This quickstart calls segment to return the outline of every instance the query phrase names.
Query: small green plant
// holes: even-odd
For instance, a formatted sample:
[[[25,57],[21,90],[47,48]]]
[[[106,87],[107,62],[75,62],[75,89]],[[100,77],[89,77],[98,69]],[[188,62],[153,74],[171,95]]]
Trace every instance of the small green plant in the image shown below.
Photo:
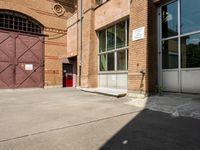
[[[157,85],[159,86],[156,86],[156,93],[158,93],[161,97],[163,94],[164,89],[165,91],[165,87],[161,86]]]

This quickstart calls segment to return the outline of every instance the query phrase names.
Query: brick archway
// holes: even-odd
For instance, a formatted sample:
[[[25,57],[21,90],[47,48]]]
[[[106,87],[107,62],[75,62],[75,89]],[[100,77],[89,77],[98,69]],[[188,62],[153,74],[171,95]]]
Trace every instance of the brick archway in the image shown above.
[[[44,18],[33,10],[21,5],[10,3],[12,2],[0,1],[0,9],[5,10],[9,10],[18,12],[29,16],[36,20],[41,24],[44,26],[45,26],[44,20],[45,20]]]
[[[44,43],[43,26],[37,20],[33,20],[34,18],[24,14],[24,13],[8,10],[3,9],[3,11],[0,11],[0,70],[0,89],[21,88],[25,88],[44,87]]]

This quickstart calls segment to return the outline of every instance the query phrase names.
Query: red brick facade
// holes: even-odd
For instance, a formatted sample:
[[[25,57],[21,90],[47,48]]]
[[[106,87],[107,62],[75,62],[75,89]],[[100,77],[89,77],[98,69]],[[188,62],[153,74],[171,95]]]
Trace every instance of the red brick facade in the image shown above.
[[[103,29],[113,24],[122,20],[129,19],[129,34],[128,63],[128,81],[123,81],[128,83],[128,92],[144,93],[154,92],[157,84],[157,5],[161,2],[157,0],[104,0],[101,5],[97,5],[95,0],[84,0],[82,6],[83,17],[81,19],[81,1],[64,1],[44,0],[46,8],[34,4],[34,2],[30,1],[23,4],[16,4],[16,0],[10,0],[9,2],[2,0],[0,0],[1,9],[6,9],[18,11],[28,15],[34,18],[40,22],[45,26],[45,33],[47,35],[45,42],[45,86],[56,85],[62,85],[62,62],[69,62],[66,58],[77,60],[77,67],[76,86],[87,87],[87,88],[98,87],[98,38],[97,34],[99,30]],[[132,41],[132,31],[141,27],[145,27],[144,39]],[[52,10],[52,5],[58,1],[65,9],[65,13],[58,17]],[[81,21],[82,23],[82,42],[81,39]]]
[[[128,87],[129,91],[133,91],[138,93],[145,93],[154,92],[157,84],[157,21],[157,17],[156,8],[153,2],[154,1],[132,1],[131,5],[130,18],[130,35],[132,34],[131,31],[138,28],[143,27],[145,27],[145,38],[141,40],[135,41],[130,40],[129,57],[129,61],[128,82]]]
[[[45,86],[62,86],[62,68],[63,58],[67,57],[67,25],[66,27],[67,22],[67,18],[68,18],[75,12],[75,8],[76,4],[73,0],[68,1],[50,0],[44,0],[38,1],[38,3],[35,2],[37,1],[29,0],[0,0],[0,9],[3,10],[9,10],[24,14],[33,18],[39,22],[44,26],[45,41],[44,44],[45,58],[44,63],[45,61],[45,68],[44,75],[45,77],[44,82]],[[61,5],[64,13],[60,15],[61,14],[56,14],[54,10],[55,4],[57,4]]]
[[[156,11],[157,9],[153,1],[136,1],[132,0],[132,1],[127,0],[122,2],[122,1],[111,0],[106,2],[100,6],[95,6],[95,1],[91,0],[85,0],[83,4],[83,36],[82,59],[82,66],[81,83],[81,87],[98,87],[98,48],[98,44],[97,31],[116,22],[125,18],[129,18],[130,22],[129,39],[129,51],[128,58],[129,56],[128,67],[128,88],[129,92],[143,93],[143,94],[156,91],[155,90],[157,83],[157,13]],[[132,41],[132,30],[136,29],[141,27],[145,27],[145,38],[137,41]],[[79,46],[79,55],[80,53],[80,44]],[[144,74],[140,73],[144,71]],[[115,12],[119,12],[118,14]]]

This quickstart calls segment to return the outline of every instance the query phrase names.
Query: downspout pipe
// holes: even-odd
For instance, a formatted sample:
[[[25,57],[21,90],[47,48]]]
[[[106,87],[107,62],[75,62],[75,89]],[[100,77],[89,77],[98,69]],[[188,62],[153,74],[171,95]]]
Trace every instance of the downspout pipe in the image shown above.
[[[80,57],[79,72],[79,86],[81,86],[81,82],[82,70],[82,57],[83,43],[83,0],[80,0]]]

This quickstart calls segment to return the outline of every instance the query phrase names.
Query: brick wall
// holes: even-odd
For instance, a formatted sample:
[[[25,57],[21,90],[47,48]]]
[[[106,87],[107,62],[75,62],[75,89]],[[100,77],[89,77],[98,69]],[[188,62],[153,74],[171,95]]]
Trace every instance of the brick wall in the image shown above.
[[[97,38],[96,31],[112,24],[125,18],[130,18],[130,22],[129,55],[128,84],[128,88],[129,92],[145,93],[154,92],[157,82],[157,16],[156,7],[153,0],[145,1],[147,0],[140,0],[142,1],[134,0],[121,1],[119,0],[111,0],[98,7],[95,6],[94,0],[85,0],[83,4],[83,35],[82,64],[81,87],[97,87],[98,67],[98,57]],[[145,27],[145,35],[144,39],[136,41],[132,41],[131,35],[133,30],[140,27]],[[78,80],[79,78],[79,67],[81,54],[80,47],[80,21],[78,21],[78,51]],[[80,2],[79,0],[78,9],[78,20],[80,19]],[[144,77],[141,73],[141,70],[145,72]]]
[[[95,1],[96,0],[84,0],[83,7],[83,36],[82,61],[82,65],[81,86],[84,87],[97,87],[98,69],[98,45],[97,30],[101,28],[104,28],[109,25],[128,17],[129,13],[129,6],[130,0],[120,1],[122,0],[109,0],[99,7],[96,6]],[[78,73],[77,80],[79,80],[79,74],[80,54],[81,56],[80,47],[80,38],[79,36],[78,46],[79,44],[78,53]],[[78,18],[80,19],[80,3],[79,1],[78,7],[79,11],[78,12],[79,17]],[[80,29],[80,20],[79,22],[79,28],[77,29]]]
[[[148,60],[147,58],[148,78],[147,76],[148,83],[147,81],[148,87],[147,92],[149,93],[153,93],[157,90],[156,89],[158,82],[158,61],[157,63],[158,57],[157,59],[158,53],[157,54],[158,50],[157,43],[158,39],[157,34],[158,29],[157,24],[157,8],[153,1],[149,1],[148,6],[148,47],[147,52]]]
[[[95,9],[95,29],[97,30],[103,28],[104,28],[109,25],[115,23],[113,22],[119,21],[125,18],[127,18],[128,15],[129,17],[130,11],[130,0],[110,0],[106,2],[106,3]]]
[[[41,0],[36,3],[36,1],[32,0],[0,0],[0,9],[5,9],[20,12],[29,16],[40,22],[44,27],[44,34],[47,35],[45,38],[45,86],[54,85],[61,85],[62,83],[62,59],[67,56],[67,35],[66,37],[67,29],[67,19],[75,10],[74,5],[75,5],[73,0],[70,0],[66,2],[57,0]],[[63,7],[65,11],[64,15],[58,16],[56,15],[53,10],[52,11],[54,4],[58,1]]]
[[[147,1],[145,0],[138,1],[134,0],[131,1],[130,21],[130,25],[129,58],[128,80],[128,88],[129,92],[144,93],[152,92],[155,91],[155,87],[157,83],[157,43],[157,30],[156,23],[157,25],[156,17],[157,19],[156,12],[156,8],[152,0]],[[131,36],[132,34],[132,30],[134,30],[141,27],[145,27],[144,39],[133,41]],[[142,70],[144,73],[143,75],[141,72]]]
[[[76,83],[79,83],[80,71],[80,64],[82,64],[81,71],[81,87],[97,87],[97,62],[98,57],[97,56],[97,48],[96,50],[97,36],[94,27],[95,18],[94,13],[95,0],[85,0],[83,3],[83,27],[82,50],[82,63],[80,62],[81,58],[81,54],[80,37],[80,21],[78,22],[79,38],[78,45],[78,58],[77,69],[78,67],[77,74],[78,72],[77,80],[78,82]],[[78,4],[78,17],[80,20],[80,1]],[[80,84],[77,85],[80,86]]]
[[[97,87],[98,67],[98,61],[97,34],[95,30],[100,29],[128,17],[130,12],[130,38],[132,30],[141,27],[145,26],[145,39],[138,41],[129,41],[129,62],[128,85],[129,91],[144,92],[152,91],[155,89],[157,74],[157,64],[156,29],[157,31],[156,22],[156,11],[153,0],[148,1],[144,0],[139,1],[135,0],[126,0],[122,1],[118,0],[110,0],[97,8],[95,4],[95,0],[83,0],[83,31],[82,64],[81,87]],[[39,5],[32,0],[27,1],[25,0],[20,1],[16,0],[0,0],[0,9],[8,9],[18,11],[27,14],[40,22],[45,26],[44,34],[48,35],[45,39],[45,85],[62,85],[62,66],[63,58],[67,57],[78,56],[77,63],[78,72],[79,74],[79,69],[81,53],[80,40],[80,1],[77,3],[73,3],[77,1],[70,0],[66,2],[60,1],[66,11],[64,15],[58,17],[52,10],[53,5],[60,0],[44,0],[40,1],[44,5]],[[78,6],[78,12],[73,15],[76,5]],[[145,73],[144,78],[140,72],[142,69]],[[160,4],[160,2],[156,0],[156,4]],[[79,79],[79,75],[78,73],[77,79]]]

